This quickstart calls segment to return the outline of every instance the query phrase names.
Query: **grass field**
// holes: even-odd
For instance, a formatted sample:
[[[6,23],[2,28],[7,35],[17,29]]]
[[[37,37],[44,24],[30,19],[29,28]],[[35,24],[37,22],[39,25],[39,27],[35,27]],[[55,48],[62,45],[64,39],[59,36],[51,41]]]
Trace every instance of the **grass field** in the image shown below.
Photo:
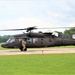
[[[0,56],[0,75],[75,75],[75,54],[54,54],[46,55],[42,54],[44,55],[15,55],[11,56],[13,55],[8,56],[10,55],[4,56]]]
[[[0,75],[75,75],[75,54],[45,54],[47,55],[42,54],[38,55],[40,54],[34,55],[35,54],[31,55],[12,55],[0,56]],[[50,48],[65,48],[63,47],[68,48],[75,48],[75,46],[62,46],[58,47],[47,47]],[[8,49],[4,48],[0,47],[0,50],[6,50]],[[34,50],[36,50],[39,48],[34,48]],[[28,49],[31,50],[33,50],[33,48]]]

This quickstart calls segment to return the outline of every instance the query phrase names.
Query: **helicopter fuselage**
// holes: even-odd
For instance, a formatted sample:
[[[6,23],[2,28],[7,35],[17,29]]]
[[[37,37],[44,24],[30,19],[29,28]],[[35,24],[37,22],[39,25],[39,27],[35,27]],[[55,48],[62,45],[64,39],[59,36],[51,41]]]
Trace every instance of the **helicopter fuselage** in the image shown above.
[[[10,40],[6,40],[8,41],[1,45],[1,46],[5,48],[20,48],[22,46],[21,41],[22,39],[25,40],[27,45],[26,44],[27,48],[41,47],[45,47],[58,46],[62,46],[71,45],[75,45],[75,40],[74,39],[64,38],[60,38],[53,35],[51,34],[53,33],[27,33],[29,34],[24,34],[16,35],[10,38],[8,39]]]

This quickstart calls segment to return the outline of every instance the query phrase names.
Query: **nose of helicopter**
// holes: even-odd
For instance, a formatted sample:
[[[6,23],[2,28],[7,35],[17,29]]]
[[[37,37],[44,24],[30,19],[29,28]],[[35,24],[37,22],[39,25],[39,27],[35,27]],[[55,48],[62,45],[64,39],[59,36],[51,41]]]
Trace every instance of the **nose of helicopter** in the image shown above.
[[[6,48],[6,44],[2,44],[1,47]]]
[[[6,45],[2,44],[1,47],[4,47]]]

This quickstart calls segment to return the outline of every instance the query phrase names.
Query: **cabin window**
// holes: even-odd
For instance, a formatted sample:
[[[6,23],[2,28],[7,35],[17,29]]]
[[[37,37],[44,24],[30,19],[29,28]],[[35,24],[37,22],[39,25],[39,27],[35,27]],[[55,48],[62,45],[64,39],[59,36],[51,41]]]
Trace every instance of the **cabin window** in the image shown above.
[[[43,42],[40,43],[43,44]]]
[[[33,42],[34,44],[37,43],[37,38],[33,38]]]
[[[28,40],[30,40],[29,37]]]
[[[27,40],[28,43],[31,43],[32,41],[31,37],[30,39],[29,37]]]
[[[31,41],[28,41],[28,43],[31,43]]]

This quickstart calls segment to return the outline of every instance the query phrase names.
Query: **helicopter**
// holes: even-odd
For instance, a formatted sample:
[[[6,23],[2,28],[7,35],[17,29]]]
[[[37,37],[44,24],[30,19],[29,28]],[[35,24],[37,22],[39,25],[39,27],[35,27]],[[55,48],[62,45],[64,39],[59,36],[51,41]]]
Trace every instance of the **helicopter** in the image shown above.
[[[33,27],[30,27],[22,29],[12,29],[0,30],[1,31],[9,31],[22,30],[26,30],[27,33],[26,33],[15,35],[9,38],[6,42],[1,45],[1,47],[6,48],[19,48],[22,52],[23,50],[23,48],[21,42],[22,38],[25,42],[26,40],[26,47],[28,47],[23,51],[27,51],[27,48],[32,48],[46,47],[59,46],[64,46],[71,45],[75,45],[75,39],[71,38],[72,39],[68,38],[60,38],[52,34],[52,32],[44,32],[44,33],[40,31],[41,32],[35,33],[37,32],[32,32],[32,30],[37,29],[34,25]]]

